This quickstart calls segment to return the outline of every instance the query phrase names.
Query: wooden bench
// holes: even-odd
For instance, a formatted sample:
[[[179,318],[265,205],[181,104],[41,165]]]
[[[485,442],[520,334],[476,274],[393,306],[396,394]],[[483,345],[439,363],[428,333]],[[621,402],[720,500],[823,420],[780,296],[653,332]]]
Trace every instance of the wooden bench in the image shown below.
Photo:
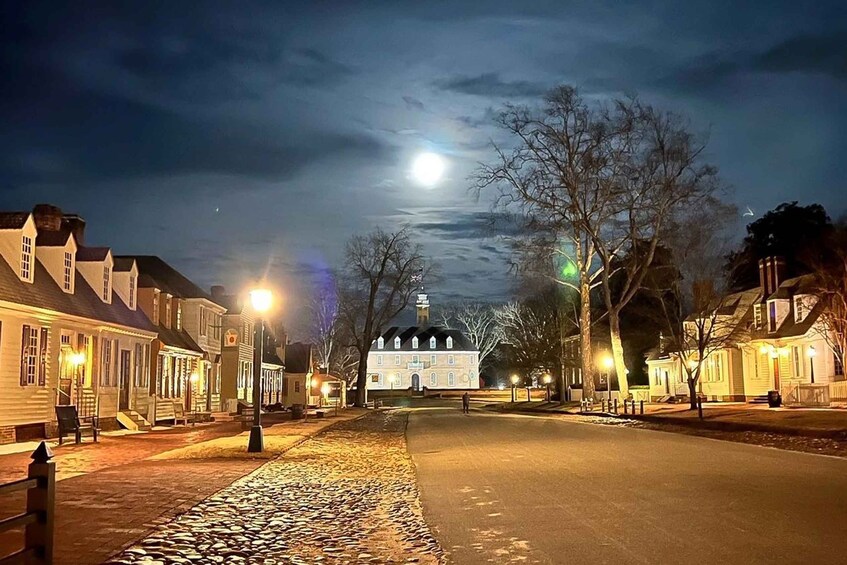
[[[173,402],[174,422],[175,425],[180,424],[178,423],[183,421],[184,425],[188,425],[189,419],[194,424],[194,419],[192,415],[186,412],[182,403],[178,402]]]
[[[91,430],[94,442],[97,442],[97,437],[100,430],[97,418],[93,417],[90,422],[82,423],[79,418],[76,406],[69,405],[67,406],[56,406],[55,409],[58,424],[59,444],[62,445],[64,436],[73,433],[75,438],[75,443],[79,444],[82,440],[82,432],[86,430]]]

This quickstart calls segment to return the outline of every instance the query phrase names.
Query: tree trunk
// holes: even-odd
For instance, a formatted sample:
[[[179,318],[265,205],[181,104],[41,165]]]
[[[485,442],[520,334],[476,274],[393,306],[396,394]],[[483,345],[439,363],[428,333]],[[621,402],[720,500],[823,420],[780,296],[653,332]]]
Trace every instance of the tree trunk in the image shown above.
[[[580,284],[580,349],[582,380],[582,394],[584,399],[594,398],[595,388],[593,354],[591,346],[591,320],[590,285],[586,274],[582,274]]]
[[[619,312],[611,309],[608,313],[610,329],[610,337],[612,356],[614,361],[614,365],[619,385],[619,394],[622,401],[629,397],[628,379],[620,330],[620,323]]]
[[[698,408],[697,403],[697,397],[698,399],[697,390],[697,381],[694,377],[689,377],[688,380],[689,391],[690,403],[690,409],[695,410]]]
[[[356,387],[356,396],[355,405],[361,407],[365,406],[366,402],[367,372],[367,352],[363,353],[359,348],[360,359],[357,368]]]

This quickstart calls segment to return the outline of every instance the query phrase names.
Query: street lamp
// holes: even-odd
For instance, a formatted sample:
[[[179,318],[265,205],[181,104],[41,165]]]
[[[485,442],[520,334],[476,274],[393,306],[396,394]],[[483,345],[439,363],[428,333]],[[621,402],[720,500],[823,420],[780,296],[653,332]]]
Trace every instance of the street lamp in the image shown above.
[[[330,389],[330,385],[328,382],[324,382],[321,386],[321,392],[323,396],[323,404],[328,406],[328,396]]]
[[[609,400],[611,401],[612,399],[611,381],[610,374],[611,369],[614,367],[614,359],[610,356],[606,355],[603,360],[603,365],[606,370],[606,382]]]
[[[270,289],[256,288],[249,292],[251,304],[258,324],[258,328],[254,335],[259,336],[254,345],[253,390],[253,424],[251,428],[248,446],[248,452],[253,453],[263,452],[263,433],[261,423],[261,367],[263,356],[264,326],[262,315],[269,311],[274,300]]]
[[[511,395],[513,404],[515,401],[516,403],[516,387],[520,378],[516,374],[511,376],[512,390],[512,395]]]
[[[543,380],[546,386],[546,401],[549,402],[551,401],[551,391],[550,387],[552,379],[551,375],[549,373],[544,375]]]
[[[816,350],[814,346],[810,345],[808,349],[808,353],[810,360],[810,372],[811,384],[815,384],[814,367],[814,358],[816,355]]]

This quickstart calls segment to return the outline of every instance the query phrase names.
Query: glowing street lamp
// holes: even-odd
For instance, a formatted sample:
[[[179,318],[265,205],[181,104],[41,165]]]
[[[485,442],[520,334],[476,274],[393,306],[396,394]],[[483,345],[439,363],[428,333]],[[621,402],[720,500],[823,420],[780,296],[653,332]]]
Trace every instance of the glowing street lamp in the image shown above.
[[[330,391],[330,385],[328,382],[324,382],[321,386],[320,388],[322,395],[322,401],[324,405],[328,405],[328,395]]]
[[[609,401],[613,400],[612,399],[611,379],[610,372],[614,365],[614,360],[610,355],[605,355],[602,361],[602,365],[606,370],[605,377],[606,375],[606,383]]]
[[[550,384],[551,386],[552,379],[551,375],[548,373],[543,376],[543,381],[546,386],[546,401],[549,402],[551,401],[551,389]]]
[[[513,403],[516,402],[516,388],[519,381],[519,377],[516,374],[511,376],[512,390],[511,400]]]
[[[808,349],[808,354],[810,361],[810,376],[811,384],[815,384],[814,367],[814,358],[816,355],[816,350],[814,346],[810,345]]]
[[[264,328],[263,315],[269,311],[273,304],[273,296],[270,290],[263,288],[256,288],[249,291],[250,300],[258,326],[255,334],[257,338],[254,342],[253,387],[253,424],[250,431],[248,446],[248,452],[254,453],[263,452],[263,432],[261,424],[261,368],[263,356]]]

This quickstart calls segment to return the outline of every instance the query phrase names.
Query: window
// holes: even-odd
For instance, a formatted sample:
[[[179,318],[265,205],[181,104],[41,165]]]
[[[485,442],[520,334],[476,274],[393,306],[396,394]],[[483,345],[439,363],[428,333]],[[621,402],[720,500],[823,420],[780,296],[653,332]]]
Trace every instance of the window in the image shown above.
[[[660,385],[661,383],[661,376],[660,369],[655,367],[654,372],[654,384],[656,385]]]
[[[419,355],[413,355],[412,360],[413,363],[418,363],[420,362],[420,358]]]
[[[377,365],[383,365],[383,355],[377,355]]]
[[[412,340],[412,348],[414,349],[418,349],[419,341],[417,336],[414,336]]]
[[[843,364],[841,360],[837,354],[833,353],[834,367],[834,375],[840,376],[844,375],[844,371]]]
[[[111,378],[112,354],[112,342],[108,339],[103,339],[102,342],[101,361],[100,382],[101,386],[110,386]]]
[[[200,335],[205,336],[207,332],[207,324],[206,309],[201,306],[199,310],[200,310]]]
[[[401,363],[401,356],[399,355],[395,355],[395,365],[399,366]]]
[[[246,321],[244,321],[242,327],[242,343],[247,344],[249,344],[249,323]]]
[[[762,317],[761,304],[755,304],[754,307],[754,329],[762,329]]]
[[[70,252],[64,252],[63,275],[63,287],[65,291],[70,292],[72,288],[73,256]]]
[[[431,366],[435,366],[437,357],[434,353],[430,357],[430,364]]]
[[[294,391],[295,393],[299,393],[300,391],[300,382],[299,380],[295,380],[294,383]]]
[[[448,355],[448,365],[453,365],[455,364],[455,360],[454,355]]]
[[[795,322],[802,322],[805,315],[804,306],[803,301],[801,297],[798,296],[794,298],[795,316]]]
[[[384,338],[380,336],[377,341],[377,348],[381,350],[382,349],[384,349]]]
[[[136,283],[136,279],[134,275],[130,275],[129,280],[129,309],[135,309],[135,299]]]
[[[153,303],[152,308],[153,318],[152,320],[155,326],[159,324],[159,293],[154,291],[152,301]]]
[[[768,305],[769,309],[768,318],[769,328],[769,332],[775,332],[777,328],[776,309],[776,302],[772,301]]]
[[[22,330],[22,337],[20,386],[37,385],[44,386],[46,382],[46,365],[48,332],[47,328],[23,325]]]
[[[448,386],[455,386],[455,376],[453,372],[449,372],[451,373],[448,373]]]
[[[102,296],[104,301],[109,303],[111,295],[110,277],[111,273],[108,264],[103,269],[103,292]]]
[[[22,236],[21,263],[21,278],[29,282],[32,282],[32,238],[27,236]]]
[[[437,374],[433,371],[430,375],[430,386],[433,387],[437,386]]]
[[[176,313],[176,329],[181,331],[182,327],[182,311],[181,302],[177,302]]]
[[[430,349],[435,349],[437,345],[436,343],[436,339],[434,336],[430,338],[429,345]]]
[[[792,346],[792,353],[794,369],[794,377],[801,377],[801,369],[800,348],[797,346]]]
[[[394,347],[395,349],[399,349],[401,346],[401,342],[400,337],[396,337],[394,340]]]
[[[143,373],[142,375],[143,368],[142,351],[143,349],[141,343],[136,343],[134,349],[133,361],[134,367],[134,386],[141,387],[143,383]]]
[[[453,338],[448,336],[446,340],[446,345],[447,349],[452,349],[453,345]]]
[[[378,379],[377,377],[378,384],[380,387],[384,386],[384,377],[382,373],[378,373]]]

